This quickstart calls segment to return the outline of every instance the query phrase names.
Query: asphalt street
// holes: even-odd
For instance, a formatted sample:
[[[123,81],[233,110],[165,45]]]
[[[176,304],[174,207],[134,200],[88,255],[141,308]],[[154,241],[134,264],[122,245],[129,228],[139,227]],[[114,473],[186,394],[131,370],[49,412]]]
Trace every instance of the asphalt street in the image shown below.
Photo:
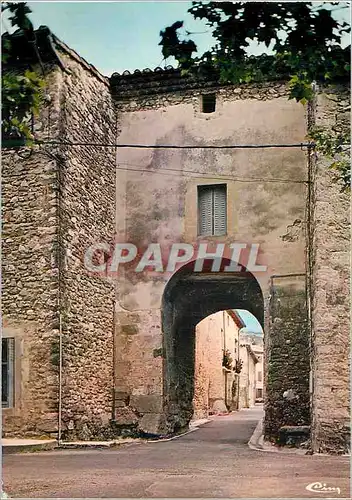
[[[108,498],[163,498],[167,497],[186,498],[349,498],[349,457],[299,455],[281,452],[272,453],[250,449],[247,444],[262,414],[262,409],[257,407],[224,416],[219,416],[194,431],[171,441],[135,443],[112,449],[58,450],[25,454],[3,455],[3,471],[4,489],[11,497],[48,498],[66,497],[81,498],[103,497]],[[320,482],[329,487],[340,488],[333,492],[318,491],[313,493],[305,488],[313,482]]]

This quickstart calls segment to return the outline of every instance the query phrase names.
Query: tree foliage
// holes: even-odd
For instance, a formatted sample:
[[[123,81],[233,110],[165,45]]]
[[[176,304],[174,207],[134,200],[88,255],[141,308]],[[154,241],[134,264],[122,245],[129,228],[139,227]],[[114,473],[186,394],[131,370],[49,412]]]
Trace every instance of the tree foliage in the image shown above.
[[[350,190],[351,182],[351,169],[350,146],[350,130],[342,130],[336,131],[322,127],[314,127],[309,134],[310,138],[315,142],[316,150],[323,155],[329,162],[329,168],[335,172],[334,181],[341,182],[342,187],[342,191]]]
[[[45,83],[43,79],[31,68],[27,67],[11,68],[6,68],[6,63],[11,53],[11,39],[6,32],[2,38],[2,63],[5,69],[2,73],[2,135],[3,139],[25,139],[28,143],[33,139],[30,125],[32,116],[36,116],[39,112],[39,108]],[[10,19],[12,27],[18,27],[17,33],[20,32],[24,35],[26,42],[33,44],[35,51],[36,47],[35,31],[28,15],[31,11],[26,3],[7,3],[2,6],[2,11],[8,10],[11,14]]]
[[[311,2],[208,2],[194,1],[188,12],[195,18],[204,22],[215,40],[214,45],[202,54],[198,54],[197,47],[194,41],[186,38],[182,35],[183,21],[178,21],[160,32],[163,58],[174,57],[177,61],[182,74],[192,73],[202,78],[211,79],[223,84],[230,83],[234,84],[275,80],[279,78],[289,80],[289,98],[305,103],[313,98],[313,82],[326,83],[350,79],[350,46],[342,48],[342,36],[350,32],[350,24],[335,20],[332,14],[332,9],[349,8],[338,2],[318,4]],[[316,129],[309,134],[311,139],[315,141],[316,149],[332,160],[331,167],[336,171],[338,179],[342,180],[344,188],[350,187],[350,161],[343,149],[342,143],[349,143],[348,133],[337,133],[328,130]],[[249,54],[249,47],[262,42],[268,51],[256,56]],[[186,31],[186,36],[192,35]]]
[[[350,48],[341,48],[341,39],[344,33],[348,33],[351,27],[346,23],[336,21],[329,10],[320,5],[308,2],[209,2],[194,1],[188,11],[196,19],[202,20],[209,28],[215,41],[214,46],[197,56],[197,46],[193,40],[183,38],[180,32],[184,21],[178,21],[160,32],[162,51],[164,58],[172,56],[177,60],[182,71],[195,73],[201,76],[216,78],[220,83],[239,83],[274,79],[280,77],[290,77],[290,98],[305,102],[312,97],[311,82],[316,81],[323,82],[348,76],[349,72]],[[253,43],[264,43],[265,47],[271,50],[272,56],[265,53],[259,56],[249,55],[248,48]]]

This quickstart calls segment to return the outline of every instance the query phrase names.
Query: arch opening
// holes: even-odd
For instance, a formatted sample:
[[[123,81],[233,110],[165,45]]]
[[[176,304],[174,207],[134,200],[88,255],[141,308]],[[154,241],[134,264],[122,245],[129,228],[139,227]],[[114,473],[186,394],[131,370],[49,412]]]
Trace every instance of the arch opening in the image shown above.
[[[241,271],[231,273],[222,271],[223,267],[230,264],[230,260],[224,259],[219,272],[211,272],[206,268],[201,272],[194,272],[192,265],[183,266],[171,278],[165,288],[162,303],[162,323],[164,347],[164,395],[166,424],[169,431],[174,432],[186,427],[193,416],[194,379],[195,361],[195,337],[196,325],[205,318],[219,311],[241,309],[249,311],[258,321],[263,329],[264,321],[264,302],[262,290],[254,275],[242,266]]]

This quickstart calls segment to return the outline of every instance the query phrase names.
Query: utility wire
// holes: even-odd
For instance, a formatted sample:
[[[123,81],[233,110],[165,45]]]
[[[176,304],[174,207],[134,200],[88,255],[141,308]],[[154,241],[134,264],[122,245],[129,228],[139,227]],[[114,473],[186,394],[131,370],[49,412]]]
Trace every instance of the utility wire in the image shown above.
[[[216,180],[224,181],[226,180],[240,182],[252,182],[259,183],[263,182],[268,183],[285,183],[306,184],[310,182],[307,180],[299,180],[279,178],[268,178],[240,177],[232,176],[229,174],[217,174],[213,172],[203,172],[195,170],[167,168],[164,167],[160,170],[141,168],[133,168],[133,164],[118,162],[118,165],[126,165],[126,167],[116,166],[116,170],[128,172],[129,171],[133,172],[172,176],[181,177],[190,177],[198,175]],[[64,164],[62,159],[56,158],[55,154],[41,149],[38,153],[44,154],[61,163],[59,164]],[[23,173],[16,174],[14,173],[10,173],[5,176],[9,178],[14,177],[22,177]],[[134,165],[135,167],[139,167],[139,165]]]
[[[218,174],[215,172],[208,172],[193,170],[185,169],[181,169],[162,167],[162,169],[156,170],[152,168],[145,169],[142,165],[127,163],[129,162],[121,162],[117,161],[118,165],[123,165],[127,166],[123,168],[117,167],[117,169],[122,170],[126,170],[156,173],[162,173],[165,171],[175,172],[180,175],[184,173],[196,174],[205,175],[208,177],[215,178],[227,177],[231,174]],[[279,182],[282,181],[292,182],[292,179],[273,178],[271,179]],[[261,179],[247,178],[253,180],[264,180],[266,179]],[[296,181],[299,182],[306,182],[304,181]],[[131,166],[132,168],[126,168]],[[133,167],[138,167],[134,169]],[[219,177],[215,176],[218,175]]]
[[[128,168],[124,168],[116,167],[116,170],[130,171],[137,172],[165,175],[183,176],[183,172],[185,172],[196,175],[202,175],[215,180],[231,180],[239,182],[254,182],[258,183],[263,182],[284,183],[288,183],[307,184],[309,180],[298,180],[274,178],[266,178],[268,179],[260,178],[242,178],[231,176],[226,176],[226,174],[219,176],[209,172],[192,171],[188,170],[178,170],[179,174],[172,172],[165,172],[165,170],[177,170],[175,169],[151,170],[144,169]],[[187,175],[186,177],[190,177],[193,175]]]
[[[151,149],[217,149],[221,150],[228,149],[256,149],[279,148],[302,148],[304,147],[311,148],[315,146],[315,142],[284,144],[263,144],[257,145],[253,144],[223,145],[204,145],[200,146],[196,145],[154,145],[132,144],[119,144],[87,142],[57,141],[33,141],[37,144],[70,146],[84,146],[99,147],[122,148]]]
[[[211,172],[204,172],[187,170],[187,171],[182,170],[170,169],[157,170],[147,169],[119,167],[117,165],[116,170],[128,172],[129,171],[133,172],[153,174],[174,176],[179,177],[191,177],[194,175],[199,175],[216,180],[224,181],[226,180],[239,182],[272,183],[288,183],[303,184],[307,184],[310,182],[307,180],[297,180],[277,178],[264,178],[242,177],[242,178],[228,175],[224,174],[223,176],[215,175]],[[6,178],[14,178],[23,177],[23,172],[17,174],[11,173],[6,174]],[[185,171],[188,175],[182,175]],[[32,174],[36,176],[37,172]],[[164,170],[172,170],[168,172]]]
[[[76,146],[109,147],[116,149],[123,148],[152,149],[192,149],[218,149],[222,150],[229,149],[251,149],[274,148],[299,148],[307,147],[308,149],[314,147],[315,143],[272,144],[250,145],[251,144],[239,145],[220,146],[210,145],[200,146],[188,145],[184,146],[180,145],[152,145],[130,144],[122,144],[100,143],[87,142],[55,141],[50,140],[48,141],[34,141],[40,145],[55,145]],[[116,166],[116,170],[147,173],[185,177],[184,173],[189,174],[206,176],[218,180],[232,180],[240,182],[259,182],[292,183],[305,184],[309,182],[308,180],[297,180],[277,178],[271,178],[267,179],[261,178],[242,178],[226,175],[216,175],[212,172],[204,172],[193,170],[181,170],[169,168],[164,168],[161,170],[137,168],[129,168]],[[124,165],[130,166],[132,164],[124,163]],[[15,177],[16,173],[11,175]]]

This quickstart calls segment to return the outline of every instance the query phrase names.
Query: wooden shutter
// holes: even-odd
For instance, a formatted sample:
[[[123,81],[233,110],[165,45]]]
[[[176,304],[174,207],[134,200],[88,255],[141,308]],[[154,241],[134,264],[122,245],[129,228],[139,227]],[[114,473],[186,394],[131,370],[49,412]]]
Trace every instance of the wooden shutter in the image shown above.
[[[226,185],[219,185],[217,186],[213,186],[213,220],[214,218],[213,227],[213,234],[217,236],[223,235],[227,235],[227,200]]]
[[[199,216],[198,233],[200,235],[212,235],[213,223],[212,221],[213,217],[213,195],[212,191],[211,186],[200,186],[198,189],[198,218]]]

